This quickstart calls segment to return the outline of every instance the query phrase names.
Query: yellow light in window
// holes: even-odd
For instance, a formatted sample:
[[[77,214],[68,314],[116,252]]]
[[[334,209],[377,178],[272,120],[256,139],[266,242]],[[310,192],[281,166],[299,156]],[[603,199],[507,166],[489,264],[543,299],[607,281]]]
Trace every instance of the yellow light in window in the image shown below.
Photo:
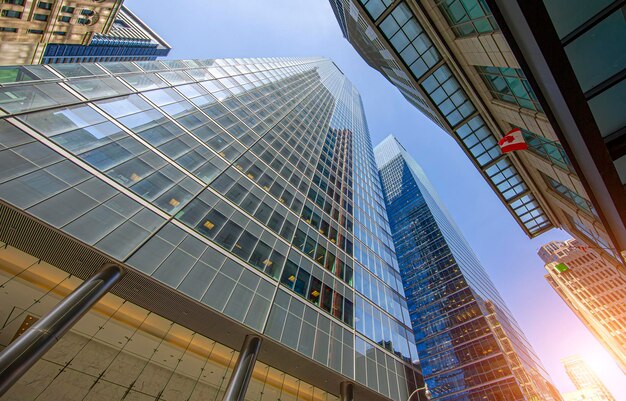
[[[220,156],[225,157],[225,153],[222,151],[218,153]]]
[[[253,174],[249,173],[247,175],[248,178],[253,179],[255,178]]]
[[[214,228],[215,224],[213,223],[209,220],[208,220],[202,225],[205,227],[210,230]]]
[[[241,249],[242,249],[241,245],[238,243],[236,243],[235,246],[236,248]]]
[[[243,167],[239,164],[238,163],[235,167],[239,170],[242,171],[243,169]]]
[[[170,198],[169,204],[172,206],[177,207],[180,203],[181,202],[174,198],[172,198],[171,200]]]
[[[320,291],[315,290],[311,292],[311,295],[314,297],[318,297],[320,293],[318,292]]]
[[[140,180],[141,178],[138,174],[134,173],[132,173],[130,177],[132,181],[136,182]]]
[[[263,264],[267,267],[271,266],[273,263],[274,262],[268,259],[267,259],[263,261]]]
[[[294,275],[290,275],[292,276],[288,277],[288,280],[292,282],[293,282],[297,279],[296,278]]]
[[[263,190],[264,189],[267,191],[269,191],[269,186],[263,186]]]
[[[279,198],[279,202],[284,203],[285,203],[285,200],[283,198]]]

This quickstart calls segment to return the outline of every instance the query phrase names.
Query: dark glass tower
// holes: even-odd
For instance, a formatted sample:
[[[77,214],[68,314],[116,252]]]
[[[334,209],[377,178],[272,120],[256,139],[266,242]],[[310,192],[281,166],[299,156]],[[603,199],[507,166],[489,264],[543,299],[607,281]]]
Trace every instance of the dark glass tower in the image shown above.
[[[12,287],[0,292],[0,320],[12,323],[0,333],[0,345],[7,346],[47,311],[38,300],[64,283],[69,274],[85,280],[104,262],[114,262],[128,273],[113,290],[125,307],[105,321],[93,315],[34,366],[28,380],[18,381],[9,396],[11,400],[54,399],[63,393],[63,400],[104,399],[165,399],[169,401],[220,399],[245,335],[252,335],[264,340],[246,398],[264,401],[332,401],[346,382],[353,383],[355,399],[404,401],[422,383],[413,364],[417,357],[365,117],[358,91],[330,60],[318,58],[268,58],[254,59],[182,60],[7,67],[16,82],[0,84],[0,283],[10,282]],[[30,296],[37,274],[60,279],[50,290]],[[30,257],[47,262],[24,265]],[[28,383],[47,383],[39,388]]]
[[[390,136],[375,148],[375,154],[383,186],[388,215],[406,295],[423,375],[433,400],[560,400],[559,396],[523,334],[481,265],[444,207],[422,170],[395,138]]]

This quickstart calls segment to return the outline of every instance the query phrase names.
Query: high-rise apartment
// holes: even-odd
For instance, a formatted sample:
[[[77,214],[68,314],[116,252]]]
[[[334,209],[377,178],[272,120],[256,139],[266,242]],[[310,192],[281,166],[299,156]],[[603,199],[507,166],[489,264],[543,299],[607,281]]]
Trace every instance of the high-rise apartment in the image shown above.
[[[590,391],[595,393],[593,400],[602,401],[615,401],[615,399],[602,382],[584,360],[577,356],[572,356],[562,359],[562,362],[569,377],[579,391]]]
[[[159,57],[167,57],[172,47],[146,24],[126,7],[122,6],[115,19],[108,33],[95,34],[89,45],[58,43],[52,43],[48,44],[43,55],[42,64],[83,62],[143,61],[155,60]]]
[[[108,32],[111,27],[122,4],[122,0],[74,0],[70,2],[63,0],[43,0],[39,1],[23,0],[2,0],[0,4],[0,65],[35,64],[41,62],[48,43],[58,43],[78,45],[89,45],[94,35]],[[0,82],[5,81],[0,74]]]
[[[561,399],[533,350],[482,266],[446,210],[421,168],[396,139],[390,136],[375,147],[374,151],[382,182],[390,225],[406,294],[424,380],[434,400],[557,400]]]
[[[20,66],[17,82],[1,85],[0,154],[0,266],[2,270],[1,315],[0,390],[7,391],[6,400],[162,399],[169,400],[242,399],[271,400],[335,400],[340,393],[346,399],[405,401],[415,390],[423,392],[423,384],[416,366],[418,358],[362,104],[358,92],[330,60],[315,58],[271,58],[261,59],[184,60]],[[66,335],[62,333],[86,311],[87,315]],[[41,356],[57,338],[58,344]]]
[[[626,247],[626,175],[624,150],[626,78],[624,1],[573,1],[510,0],[329,0],[345,37],[369,64],[396,86],[406,99],[455,139],[526,233],[532,238],[553,227],[560,227],[594,248],[612,263],[623,266]],[[519,129],[529,149],[502,154],[497,142],[512,129]]]
[[[575,239],[565,241],[553,241],[541,247],[538,254],[545,264],[548,273],[545,277],[551,286],[613,357],[622,370],[626,375],[626,281],[621,274],[594,251]]]

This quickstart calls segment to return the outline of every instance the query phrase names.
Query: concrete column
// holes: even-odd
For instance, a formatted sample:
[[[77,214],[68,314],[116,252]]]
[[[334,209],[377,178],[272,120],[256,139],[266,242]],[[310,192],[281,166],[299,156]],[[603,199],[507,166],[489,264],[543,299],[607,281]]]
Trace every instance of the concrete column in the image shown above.
[[[346,381],[340,383],[340,401],[354,401],[354,387],[353,383]]]
[[[262,340],[260,337],[253,335],[247,335],[245,339],[223,398],[223,401],[244,401],[246,392],[260,348]]]
[[[0,353],[0,397],[66,333],[95,304],[124,276],[124,270],[119,266],[111,264],[105,264],[95,274],[86,280],[69,295]]]

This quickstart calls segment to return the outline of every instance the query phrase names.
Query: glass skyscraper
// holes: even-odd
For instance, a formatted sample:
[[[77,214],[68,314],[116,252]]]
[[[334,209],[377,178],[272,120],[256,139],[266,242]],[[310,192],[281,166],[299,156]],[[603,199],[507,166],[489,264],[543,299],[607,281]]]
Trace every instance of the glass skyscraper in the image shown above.
[[[390,224],[406,294],[424,380],[434,400],[561,400],[529,344],[478,260],[441,202],[422,170],[395,138],[390,136],[375,148],[375,155],[381,178]]]
[[[333,400],[348,381],[356,399],[402,401],[423,384],[415,365],[418,359],[362,104],[358,92],[331,60],[316,58],[268,58],[260,59],[180,60],[6,67],[14,82],[0,84],[0,263],[3,283],[8,283],[0,302],[5,327],[1,333],[0,375],[7,352],[29,334],[29,329],[57,300],[90,276],[105,262],[120,266],[125,275],[89,314],[8,391],[10,400],[53,399],[131,399],[195,400],[220,398],[239,377],[229,376],[245,336],[263,339],[246,400]]]

